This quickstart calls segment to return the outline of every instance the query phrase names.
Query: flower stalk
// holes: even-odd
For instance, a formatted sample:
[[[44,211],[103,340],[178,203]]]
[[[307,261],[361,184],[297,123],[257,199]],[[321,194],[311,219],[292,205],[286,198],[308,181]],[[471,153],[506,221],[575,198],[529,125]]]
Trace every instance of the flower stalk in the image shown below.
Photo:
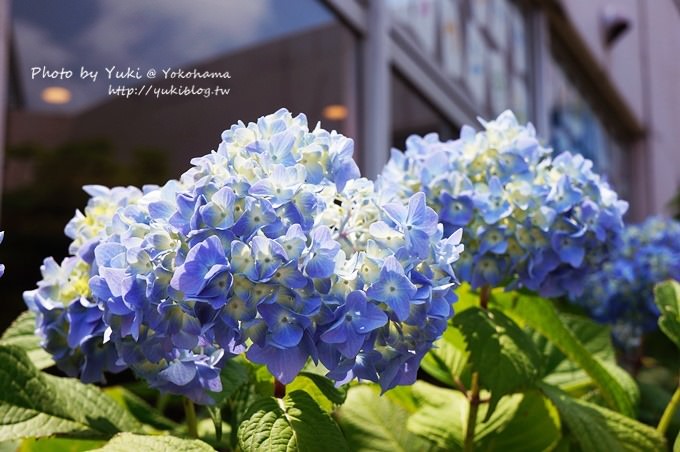
[[[281,399],[285,396],[286,392],[286,388],[285,384],[284,384],[277,379],[275,379],[274,382],[274,397]]]
[[[485,285],[481,287],[480,298],[480,306],[483,310],[487,310],[491,291],[491,287],[489,285]]]
[[[471,390],[468,395],[469,403],[470,404],[467,423],[466,433],[464,441],[464,452],[470,452],[474,451],[474,444],[475,430],[477,419],[477,415],[480,403],[481,403],[480,397],[479,378],[479,374],[475,371],[472,376]]]
[[[189,399],[185,397],[183,401],[186,423],[187,423],[188,435],[193,438],[198,438],[197,423],[197,418],[194,403]]]
[[[669,403],[666,407],[662,416],[656,429],[660,434],[665,435],[668,428],[676,411],[680,408],[680,381]]]

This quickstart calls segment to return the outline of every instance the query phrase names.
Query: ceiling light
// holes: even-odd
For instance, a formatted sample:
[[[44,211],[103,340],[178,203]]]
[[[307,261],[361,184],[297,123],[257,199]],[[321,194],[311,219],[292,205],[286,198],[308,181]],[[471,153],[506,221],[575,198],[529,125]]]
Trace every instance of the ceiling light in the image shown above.
[[[348,109],[344,105],[336,104],[327,105],[324,109],[322,113],[325,118],[332,121],[340,121],[345,119],[348,115]]]
[[[58,104],[56,105],[65,104],[70,102],[72,96],[71,91],[63,87],[53,86],[44,89],[41,94],[41,97],[43,101],[49,104]]]

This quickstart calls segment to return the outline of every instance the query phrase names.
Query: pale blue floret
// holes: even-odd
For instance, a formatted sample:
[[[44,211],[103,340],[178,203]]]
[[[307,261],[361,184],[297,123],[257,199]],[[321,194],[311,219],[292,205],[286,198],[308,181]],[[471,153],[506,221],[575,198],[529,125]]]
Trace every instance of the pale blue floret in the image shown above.
[[[183,294],[185,299],[209,302],[213,308],[218,308],[224,305],[232,282],[232,277],[229,264],[226,257],[220,240],[216,236],[212,236],[191,248],[183,264],[177,268],[170,282],[171,287]]]
[[[437,214],[431,209],[427,208],[424,193],[417,193],[408,200],[408,208],[398,203],[385,204],[384,208],[389,218],[393,221],[404,235],[409,252],[421,258],[426,257],[429,253],[429,241],[431,236],[434,235],[437,228]]]
[[[367,289],[366,294],[370,299],[379,301],[387,304],[395,313],[398,319],[402,321],[408,317],[410,308],[411,301],[415,295],[417,288],[405,275],[403,267],[395,257],[391,256],[384,260],[383,266],[380,272],[380,278]]]
[[[314,230],[311,235],[312,244],[309,250],[308,259],[305,266],[305,270],[308,276],[315,278],[328,278],[333,274],[336,263],[336,257],[340,250],[340,244],[333,240],[330,229],[324,226],[321,226]]]

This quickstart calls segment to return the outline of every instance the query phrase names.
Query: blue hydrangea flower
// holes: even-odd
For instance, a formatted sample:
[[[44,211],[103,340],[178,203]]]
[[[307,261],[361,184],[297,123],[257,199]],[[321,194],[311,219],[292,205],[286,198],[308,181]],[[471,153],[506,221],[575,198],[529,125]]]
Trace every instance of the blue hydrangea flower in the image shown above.
[[[442,143],[434,133],[424,137],[412,136],[407,139],[405,153],[393,149],[391,158],[379,177],[378,186],[382,200],[405,199],[423,191],[429,206],[436,211],[447,236],[462,228],[466,253],[457,264],[457,275],[475,288],[487,286],[525,287],[551,297],[566,295],[575,298],[583,291],[586,276],[594,271],[611,250],[617,247],[623,225],[622,216],[627,209],[627,203],[620,201],[608,184],[592,171],[592,162],[568,151],[554,156],[551,149],[541,146],[531,125],[521,126],[510,111],[506,111],[493,121],[481,121],[485,129],[479,132],[467,126],[462,127],[460,139]]]
[[[653,289],[655,284],[667,279],[680,280],[680,222],[659,217],[652,217],[640,224],[626,226],[623,236],[623,245],[614,250],[598,271],[588,276],[584,294],[576,302],[585,307],[596,320],[613,325],[614,337],[624,345],[637,346],[642,335],[657,328],[658,310],[654,300]]]
[[[224,132],[218,150],[192,161],[193,166],[177,180],[139,192],[127,202],[118,199],[118,190],[96,189],[97,196],[110,196],[117,205],[116,209],[100,209],[100,200],[90,202],[92,208],[68,227],[74,239],[73,251],[89,266],[89,291],[74,315],[84,323],[74,336],[86,335],[94,326],[105,347],[115,351],[117,362],[128,367],[155,388],[188,397],[201,404],[213,403],[212,393],[222,390],[219,373],[228,358],[244,351],[250,360],[263,364],[283,383],[290,382],[310,359],[322,363],[339,383],[355,377],[379,382],[384,390],[412,381],[422,357],[442,333],[453,311],[455,279],[452,266],[462,252],[461,233],[445,236],[436,214],[425,202],[423,193],[383,203],[369,180],[362,179],[352,158],[353,142],[342,135],[319,128],[309,131],[304,115],[293,116],[284,109],[247,125],[240,122]],[[112,215],[93,230],[90,217],[101,210]],[[69,331],[64,332],[65,352],[71,354]],[[86,311],[97,305],[100,324]]]

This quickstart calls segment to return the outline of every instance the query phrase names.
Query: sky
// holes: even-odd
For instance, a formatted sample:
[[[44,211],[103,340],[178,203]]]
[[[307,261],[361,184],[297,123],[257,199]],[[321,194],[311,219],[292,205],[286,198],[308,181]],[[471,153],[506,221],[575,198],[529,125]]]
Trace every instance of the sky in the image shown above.
[[[152,68],[185,67],[191,69],[192,64],[221,56],[240,49],[333,21],[333,15],[317,0],[59,0],[14,0],[12,7],[13,30],[20,83],[27,108],[33,110],[56,111],[68,113],[82,111],[106,98],[109,81],[105,79],[105,68],[138,69],[143,74]],[[67,88],[72,94],[71,102],[58,106],[46,104],[41,98],[41,94],[48,85]],[[80,79],[80,67],[100,71],[96,82]],[[71,78],[50,78],[42,71],[43,67],[49,72],[59,71],[63,68],[74,72]],[[32,68],[41,68],[40,72],[32,76]]]

